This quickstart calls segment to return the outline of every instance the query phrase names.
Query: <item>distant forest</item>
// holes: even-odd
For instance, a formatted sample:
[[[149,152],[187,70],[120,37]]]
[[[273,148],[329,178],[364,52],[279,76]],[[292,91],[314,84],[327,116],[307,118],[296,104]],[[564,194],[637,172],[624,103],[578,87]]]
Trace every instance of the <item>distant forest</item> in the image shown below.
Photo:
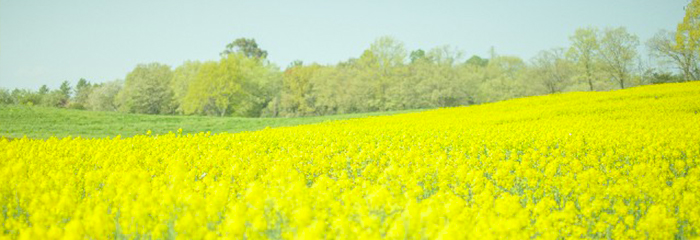
[[[601,29],[590,27],[577,29],[570,37],[570,46],[543,50],[527,61],[515,56],[497,54],[492,48],[488,57],[474,56],[466,58],[460,50],[449,46],[442,46],[427,50],[407,50],[402,42],[392,37],[379,37],[361,56],[333,65],[305,64],[301,61],[295,61],[283,70],[268,61],[267,54],[253,39],[240,38],[227,45],[218,61],[187,61],[175,68],[161,63],[139,64],[121,80],[99,83],[93,83],[81,78],[74,86],[66,80],[58,89],[49,89],[45,84],[37,91],[22,89],[0,89],[0,104],[19,104],[102,111],[117,111],[131,113],[260,117],[280,117],[307,116],[378,111],[448,107],[485,103],[520,97],[572,91],[601,91],[626,88],[639,85],[699,80],[698,55],[700,51],[698,25],[686,17],[675,32],[661,31],[643,44],[648,48],[649,57],[645,58],[637,51],[641,47],[639,38],[622,27]]]

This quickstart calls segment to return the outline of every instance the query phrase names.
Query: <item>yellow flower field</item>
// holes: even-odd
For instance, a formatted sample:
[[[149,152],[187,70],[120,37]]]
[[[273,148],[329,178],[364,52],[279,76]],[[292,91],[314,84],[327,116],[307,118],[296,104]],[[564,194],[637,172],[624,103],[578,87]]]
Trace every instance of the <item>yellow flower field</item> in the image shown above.
[[[608,238],[650,238],[654,239],[697,238],[700,232],[700,82],[639,87],[622,91],[573,93],[519,99],[484,105],[444,109],[382,117],[374,117],[234,134],[194,134],[141,135],[131,138],[82,139],[74,138],[39,140],[21,139],[0,141],[0,238],[15,239],[172,239],[280,239],[465,239],[501,238],[505,239]]]

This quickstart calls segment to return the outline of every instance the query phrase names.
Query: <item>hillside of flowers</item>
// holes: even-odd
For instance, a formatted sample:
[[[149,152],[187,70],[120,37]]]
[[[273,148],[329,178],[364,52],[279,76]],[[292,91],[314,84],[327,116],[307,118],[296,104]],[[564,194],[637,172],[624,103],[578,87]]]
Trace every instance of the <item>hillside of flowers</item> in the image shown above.
[[[476,106],[449,108],[390,116],[364,118],[232,134],[180,134],[177,129],[166,135],[145,134],[129,138],[118,137],[97,139],[67,138],[0,140],[0,239],[382,239],[480,239],[493,237],[507,239],[607,238],[680,239],[700,237],[700,82],[654,85],[609,92],[583,92],[524,98]]]

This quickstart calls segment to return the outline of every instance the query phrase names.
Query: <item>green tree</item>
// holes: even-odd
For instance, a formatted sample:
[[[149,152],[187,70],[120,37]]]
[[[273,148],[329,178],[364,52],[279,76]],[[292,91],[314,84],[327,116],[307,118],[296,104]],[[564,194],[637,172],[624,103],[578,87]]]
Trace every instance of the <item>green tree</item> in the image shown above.
[[[302,60],[295,60],[293,61],[288,65],[287,69],[300,66],[303,66],[304,64]]]
[[[67,106],[69,102],[72,92],[72,87],[71,87],[69,82],[67,81],[63,81],[59,88],[62,98],[63,96],[62,106]]]
[[[675,47],[678,51],[689,50],[693,51],[697,54],[700,53],[700,0],[692,0],[685,8],[685,15],[681,23],[677,25],[675,37],[676,42]]]
[[[533,65],[532,71],[534,74],[534,78],[545,88],[547,93],[551,94],[563,91],[564,88],[569,85],[573,74],[572,67],[573,64],[564,56],[564,49],[560,48],[553,48],[555,49],[541,51],[532,59]]]
[[[35,95],[35,100],[32,101],[34,104],[39,103],[42,105],[52,107],[58,107],[62,108],[64,107],[68,107],[72,91],[72,87],[68,81],[63,81],[59,88],[59,89],[54,90],[42,95],[32,94],[30,95]],[[48,88],[44,89],[40,89],[41,92],[45,92]]]
[[[376,60],[378,65],[382,71],[389,71],[393,67],[399,66],[404,64],[407,54],[406,50],[403,43],[396,39],[388,36],[384,36],[377,39],[373,42],[368,50],[372,53]]]
[[[484,67],[488,65],[488,59],[482,58],[476,55],[474,55],[468,59],[465,63],[471,65],[477,66]]]
[[[315,64],[310,66],[296,66],[286,70],[283,75],[283,83],[281,99],[281,107],[284,116],[302,116],[313,115],[315,111],[314,104],[313,86],[311,80],[321,67]]]
[[[457,64],[462,62],[463,53],[455,48],[447,46],[442,46],[431,49],[428,53],[426,58],[431,60],[423,64],[423,74],[424,78],[420,80],[416,87],[419,92],[417,97],[421,99],[423,107],[448,107],[468,104],[469,97],[468,90],[472,87],[465,84],[465,79],[461,78],[460,73],[457,68]]]
[[[23,89],[14,89],[10,94],[11,97],[14,104],[33,105],[43,104],[43,99],[36,93],[29,90]]]
[[[263,59],[267,57],[267,51],[261,49],[253,38],[248,39],[246,38],[238,38],[231,43],[227,44],[225,50],[219,54],[223,57],[225,57],[233,53],[241,53],[247,57],[252,58],[259,58]]]
[[[433,73],[429,70],[433,64],[424,56],[421,57],[416,59],[408,65],[394,69],[392,81],[388,86],[387,95],[387,109],[392,110],[411,109],[424,108],[428,105],[427,98],[420,98],[421,91],[420,84]]]
[[[600,57],[603,69],[611,79],[617,83],[621,89],[625,89],[625,83],[631,78],[631,74],[633,70],[635,61],[637,57],[637,48],[639,44],[638,36],[628,33],[624,27],[606,29],[600,43]]]
[[[71,108],[84,109],[86,108],[88,99],[93,87],[91,83],[86,80],[82,78],[77,82],[75,89],[75,95],[71,104]]]
[[[685,81],[700,79],[700,70],[698,67],[698,52],[680,45],[678,45],[674,38],[677,34],[663,30],[662,30],[655,34],[652,38],[647,41],[647,45],[650,55],[658,60],[660,65],[671,64],[678,68],[681,72]]]
[[[278,107],[279,99],[281,98],[282,80],[282,74],[277,66],[261,59],[253,59],[255,63],[246,66],[250,67],[245,70],[246,75],[252,84],[247,85],[253,88],[248,90],[252,93],[253,98],[252,99],[253,107],[245,114],[248,116],[261,117],[264,111],[266,116],[276,116],[279,111]]]
[[[202,65],[202,63],[198,61],[186,61],[181,65],[174,70],[173,74],[173,78],[171,82],[171,87],[175,103],[177,106],[175,111],[181,114],[184,113],[183,105],[190,85],[195,79]]]
[[[152,63],[148,64],[140,64],[126,76],[125,83],[123,88],[117,97],[117,102],[120,107],[120,111],[132,113],[157,114],[169,114],[174,112],[175,108],[175,102],[173,99],[173,92],[171,88],[171,83],[173,74],[169,66],[158,63]]]
[[[567,54],[574,62],[580,73],[575,77],[588,84],[590,91],[594,91],[594,85],[598,54],[599,50],[598,31],[596,28],[589,27],[587,28],[580,28],[575,31],[574,35],[570,36],[571,46],[568,51]]]
[[[526,89],[522,80],[524,70],[526,70],[526,65],[522,59],[514,56],[498,56],[490,60],[488,65],[485,69],[484,78],[479,85],[479,89],[477,98],[479,102],[488,102],[499,101],[512,98],[526,96]]]
[[[377,39],[363,55],[357,62],[357,66],[358,86],[362,89],[354,89],[358,91],[358,97],[364,98],[364,101],[359,99],[360,101],[357,107],[363,112],[368,111],[384,111],[391,108],[387,93],[391,84],[398,76],[394,73],[404,65],[407,56],[407,52],[403,43],[391,37],[385,36]]]
[[[249,58],[242,54],[230,54],[218,62],[204,62],[194,80],[190,85],[184,101],[183,108],[185,114],[202,114],[222,116],[232,115],[257,117],[273,97],[271,93],[280,89],[275,89],[279,77],[274,66],[265,63],[259,59]]]
[[[367,99],[360,99],[367,96],[365,91],[360,92],[363,88],[359,86],[360,81],[356,74],[359,72],[356,59],[352,59],[348,61],[339,63],[335,66],[322,67],[315,72],[310,82],[313,87],[312,97],[314,101],[315,114],[322,115],[345,113],[355,112],[359,111],[361,103]]]
[[[46,105],[45,101],[46,101],[47,96],[50,92],[50,90],[47,85],[46,86],[45,84],[41,86],[37,93],[37,96],[38,100],[37,104]]]
[[[48,94],[50,90],[47,86],[47,84],[46,86],[45,84],[41,86],[38,92],[39,95],[43,95]]]
[[[14,104],[10,91],[8,89],[0,88],[0,104],[6,105],[13,104]]]
[[[425,58],[426,56],[426,54],[424,50],[420,49],[413,51],[410,54],[410,61],[411,63],[415,63],[415,62]]]
[[[117,111],[119,108],[119,106],[116,99],[123,86],[124,82],[120,80],[116,80],[114,81],[106,82],[98,85],[94,85],[94,87],[89,96],[87,102],[87,108],[91,110],[98,111]]]

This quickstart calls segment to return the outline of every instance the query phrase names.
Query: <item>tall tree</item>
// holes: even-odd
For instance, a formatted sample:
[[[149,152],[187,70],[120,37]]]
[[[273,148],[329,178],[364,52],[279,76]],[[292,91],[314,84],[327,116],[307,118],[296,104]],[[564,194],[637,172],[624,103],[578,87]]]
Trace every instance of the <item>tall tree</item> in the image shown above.
[[[314,100],[312,79],[316,73],[320,70],[320,66],[315,64],[310,66],[296,66],[288,69],[284,72],[283,79],[283,83],[281,99],[281,105],[284,115],[289,116],[301,116],[312,115],[314,112]]]
[[[180,66],[176,68],[173,72],[173,78],[171,82],[171,87],[173,94],[174,100],[177,106],[176,111],[181,114],[184,113],[183,105],[190,85],[194,80],[199,72],[199,71],[203,63],[196,61],[186,61]]]
[[[148,64],[140,64],[126,76],[124,87],[118,95],[117,100],[121,111],[133,113],[158,114],[169,114],[174,112],[175,107],[171,85],[173,74],[169,66],[158,63],[152,63]]]
[[[48,93],[49,93],[50,89],[49,89],[46,84],[42,85],[38,91],[39,96],[40,95],[44,95]]]
[[[638,36],[628,33],[624,27],[619,27],[617,28],[610,28],[606,29],[600,43],[600,57],[603,69],[613,81],[617,83],[621,89],[625,89],[625,83],[628,81],[633,70],[635,61],[637,57],[637,48],[639,44]]]
[[[393,74],[396,69],[404,65],[408,54],[402,42],[392,37],[384,36],[375,40],[367,51],[363,55],[358,62],[361,69],[361,82],[367,85],[369,92],[365,97],[369,97],[362,111],[380,111],[387,110],[388,99],[387,92],[391,83],[397,76]]]
[[[488,62],[489,60],[476,55],[474,55],[471,57],[465,62],[466,64],[475,66],[484,67],[488,65]]]
[[[183,108],[185,114],[191,114],[195,113],[222,116],[232,115],[239,116],[249,116],[254,117],[259,116],[261,111],[271,98],[268,98],[274,90],[270,86],[277,84],[276,68],[257,59],[247,57],[242,54],[229,54],[218,62],[209,62],[203,63],[196,77],[189,87],[184,101]]]
[[[114,81],[107,82],[97,85],[95,85],[88,98],[87,105],[88,108],[95,111],[116,111],[120,108],[116,99],[123,86],[124,82],[120,80],[116,80]]]
[[[685,8],[685,15],[681,23],[677,25],[676,36],[675,35],[676,42],[676,46],[677,50],[686,50],[686,49],[694,51],[696,54],[700,53],[700,0],[692,0]]]
[[[368,50],[376,57],[377,62],[382,71],[388,71],[392,67],[398,66],[404,64],[407,54],[404,44],[400,41],[392,37],[384,36],[377,39],[373,42]]]
[[[698,56],[699,52],[686,48],[676,42],[674,38],[677,35],[673,32],[662,30],[655,34],[652,38],[647,41],[647,46],[651,56],[659,60],[659,65],[668,64],[675,65],[681,72],[685,81],[700,79],[700,70],[698,66]]]
[[[424,50],[420,49],[416,50],[415,50],[410,53],[410,62],[413,63],[414,63],[420,60],[425,58],[426,56],[426,54]]]
[[[72,92],[72,87],[71,87],[69,82],[67,81],[63,81],[59,88],[50,93],[48,97],[51,100],[48,100],[48,105],[58,107],[67,107],[69,103]]]
[[[587,83],[590,91],[594,91],[594,74],[596,70],[596,61],[599,48],[598,37],[598,29],[590,27],[588,28],[580,28],[575,31],[574,35],[570,36],[571,46],[567,52],[568,56],[572,58],[581,73],[577,77]]]
[[[77,82],[75,89],[75,95],[72,102],[72,108],[84,109],[87,104],[88,98],[92,90],[92,84],[86,80],[82,78]]]
[[[50,93],[50,90],[47,85],[46,86],[45,84],[41,86],[37,93],[37,97],[38,101],[37,104],[39,104],[46,105],[46,101],[49,93]]]
[[[448,46],[441,46],[432,49],[428,52],[427,57],[430,61],[423,65],[423,73],[425,77],[416,86],[419,92],[417,97],[423,100],[422,102],[428,107],[448,107],[468,104],[468,97],[467,90],[471,87],[464,85],[465,81],[461,77],[457,68],[457,64],[462,62],[463,53],[455,48]]]
[[[572,65],[564,55],[564,49],[560,48],[553,48],[555,49],[540,51],[533,59],[533,72],[535,73],[534,77],[545,87],[548,94],[560,92],[568,85],[572,75]]]
[[[249,38],[238,38],[231,43],[227,44],[225,49],[220,55],[224,57],[232,53],[241,53],[247,57],[252,58],[261,58],[263,59],[267,57],[267,51],[261,49],[253,38],[247,39]]]
[[[524,96],[526,92],[521,77],[523,76],[523,72],[527,67],[523,60],[518,57],[512,56],[498,56],[490,60],[488,66],[485,68],[484,79],[479,85],[479,90],[477,98],[479,102],[490,102],[503,100],[511,98]]]
[[[59,88],[59,90],[62,95],[65,99],[69,99],[72,93],[72,87],[71,87],[69,82],[67,81],[63,81]]]

